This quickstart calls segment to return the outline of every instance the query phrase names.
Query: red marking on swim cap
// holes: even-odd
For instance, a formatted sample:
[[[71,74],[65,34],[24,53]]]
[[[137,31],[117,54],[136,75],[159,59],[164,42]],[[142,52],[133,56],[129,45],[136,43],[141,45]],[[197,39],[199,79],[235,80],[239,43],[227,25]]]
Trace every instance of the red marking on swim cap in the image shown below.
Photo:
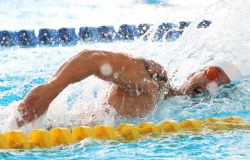
[[[213,80],[212,81],[220,77],[218,77],[218,73],[217,70],[213,67],[209,67],[211,68],[207,69],[206,74],[209,80]]]

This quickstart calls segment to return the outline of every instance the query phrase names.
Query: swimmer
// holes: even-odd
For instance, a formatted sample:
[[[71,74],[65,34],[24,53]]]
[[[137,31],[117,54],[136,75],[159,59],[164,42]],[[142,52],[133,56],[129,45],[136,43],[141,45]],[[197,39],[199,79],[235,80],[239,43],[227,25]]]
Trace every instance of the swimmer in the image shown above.
[[[167,73],[163,67],[153,61],[139,58],[134,58],[122,53],[115,53],[106,51],[84,50],[71,58],[64,63],[55,74],[52,79],[45,83],[32,89],[20,104],[17,109],[21,116],[16,121],[18,126],[20,127],[36,119],[45,113],[48,109],[51,102],[69,85],[80,81],[92,75],[109,82],[113,84],[106,101],[107,104],[114,107],[118,114],[124,116],[133,118],[145,116],[148,113],[156,106],[169,97],[181,95],[187,95],[194,96],[212,89],[220,85],[230,83],[231,81],[238,80],[240,73],[238,69],[230,63],[225,62],[212,66],[204,68],[190,75],[185,83],[178,89],[176,89],[170,85]]]

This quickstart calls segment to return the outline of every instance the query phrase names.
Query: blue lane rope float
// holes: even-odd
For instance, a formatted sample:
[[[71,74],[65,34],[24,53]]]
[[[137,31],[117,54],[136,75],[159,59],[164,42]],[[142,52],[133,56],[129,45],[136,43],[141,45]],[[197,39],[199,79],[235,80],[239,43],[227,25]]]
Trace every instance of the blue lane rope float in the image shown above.
[[[57,36],[57,30],[53,29],[43,28],[45,29],[40,29],[39,32],[38,36],[39,42],[40,45],[53,46],[59,45],[58,37]]]
[[[8,47],[17,46],[24,47],[47,46],[59,46],[57,45],[65,46],[76,45],[78,41],[85,42],[111,42],[120,40],[121,41],[130,41],[139,38],[145,34],[150,28],[153,24],[141,24],[137,25],[123,24],[118,27],[120,28],[116,32],[113,26],[88,27],[88,26],[79,28],[79,33],[77,34],[74,28],[61,28],[57,30],[55,29],[44,28],[40,29],[38,35],[36,35],[34,30],[24,30],[16,31],[0,30],[0,47]],[[161,41],[165,40],[169,41],[173,41],[179,38],[182,34],[185,28],[189,26],[190,22],[182,21],[177,25],[169,22],[160,24],[157,28],[152,40],[155,41]],[[207,28],[213,22],[206,20],[204,20],[198,24],[196,28]],[[148,40],[148,36],[144,36],[142,40]]]
[[[61,145],[69,145],[80,141],[89,138],[99,140],[113,140],[123,142],[127,142],[136,141],[144,137],[156,137],[160,135],[168,135],[182,133],[190,134],[194,133],[207,132],[223,132],[231,130],[239,129],[244,130],[250,130],[250,123],[245,122],[244,120],[239,117],[233,116],[234,117],[216,118],[208,118],[204,120],[187,119],[181,122],[177,122],[172,120],[165,120],[159,124],[155,124],[152,122],[142,122],[137,126],[133,124],[127,124],[125,123],[121,124],[117,127],[105,125],[100,125],[92,127],[88,126],[82,126],[71,128],[53,128],[49,130],[41,129],[33,129],[27,136],[23,131],[17,130],[9,131],[5,133],[0,133],[0,149],[21,149],[42,148],[46,148]]]

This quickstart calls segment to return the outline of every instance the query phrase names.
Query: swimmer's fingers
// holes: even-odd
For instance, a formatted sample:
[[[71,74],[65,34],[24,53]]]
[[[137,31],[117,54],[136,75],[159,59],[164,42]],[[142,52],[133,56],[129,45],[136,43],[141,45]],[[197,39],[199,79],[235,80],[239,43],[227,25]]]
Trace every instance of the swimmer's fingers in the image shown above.
[[[17,111],[18,111],[19,114],[17,118],[16,117],[16,122],[18,126],[18,127],[22,127],[23,125],[32,121],[36,118],[36,114],[37,115],[34,107],[28,105],[24,105],[24,103],[21,103],[18,107]]]
[[[16,118],[16,123],[18,127],[21,127],[26,124],[32,122],[35,118],[37,116],[33,116],[36,114],[27,113],[25,114],[24,114]]]
[[[16,123],[18,125],[16,126],[21,127],[25,124],[26,124],[24,120],[22,118],[21,121],[18,117],[16,120]]]
[[[18,114],[16,118],[16,123],[18,127],[21,127],[27,123],[28,123],[27,118],[28,114],[24,112],[25,111],[21,108],[18,108]]]

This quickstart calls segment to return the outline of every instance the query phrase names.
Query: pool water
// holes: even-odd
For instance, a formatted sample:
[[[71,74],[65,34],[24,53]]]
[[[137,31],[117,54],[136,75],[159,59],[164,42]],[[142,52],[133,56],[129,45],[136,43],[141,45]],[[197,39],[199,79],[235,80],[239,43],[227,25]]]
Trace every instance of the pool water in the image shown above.
[[[24,48],[17,47],[7,48],[0,48],[0,117],[1,133],[14,128],[10,120],[18,104],[32,88],[47,81],[64,61],[84,49],[95,49],[124,52],[134,56],[152,59],[163,65],[166,69],[173,85],[179,87],[190,73],[203,67],[212,64],[218,60],[224,60],[231,61],[238,66],[243,75],[242,80],[234,83],[234,90],[222,87],[218,94],[192,98],[185,96],[175,97],[165,101],[145,117],[136,119],[114,118],[112,114],[103,115],[102,99],[106,96],[105,92],[111,85],[94,77],[89,78],[79,83],[70,86],[53,101],[47,114],[43,119],[22,129],[26,132],[34,128],[69,127],[96,124],[106,124],[117,125],[123,122],[138,124],[144,121],[151,121],[158,123],[166,119],[171,119],[179,121],[190,118],[203,119],[210,117],[216,117],[239,116],[250,122],[250,43],[250,29],[249,18],[250,3],[242,0],[214,1],[209,2],[189,1],[146,1],[141,0],[119,1],[108,1],[101,3],[97,1],[89,2],[83,0],[78,2],[64,1],[13,1],[1,1],[0,16],[0,30],[38,29],[45,27],[55,28],[66,27],[74,27],[78,28],[84,25],[96,26],[110,24],[116,26],[124,23],[137,24],[144,22],[158,24],[165,21],[176,22],[183,20],[192,21],[191,25],[187,28],[179,39],[173,42],[157,42],[137,40],[128,42],[119,41],[110,43],[87,43],[79,42],[76,46],[62,47],[46,47]],[[60,146],[48,149],[16,150],[0,150],[0,159],[198,159],[249,159],[250,155],[250,131],[236,130],[219,133],[207,133],[163,135],[157,138],[147,137],[136,142],[128,143],[122,143],[114,141],[102,141],[87,139],[75,144],[67,146]],[[208,19],[212,21],[212,25],[205,29],[196,29],[197,24],[203,19]],[[97,120],[92,123],[91,118],[93,111],[97,116]],[[91,16],[99,18],[95,21]]]

